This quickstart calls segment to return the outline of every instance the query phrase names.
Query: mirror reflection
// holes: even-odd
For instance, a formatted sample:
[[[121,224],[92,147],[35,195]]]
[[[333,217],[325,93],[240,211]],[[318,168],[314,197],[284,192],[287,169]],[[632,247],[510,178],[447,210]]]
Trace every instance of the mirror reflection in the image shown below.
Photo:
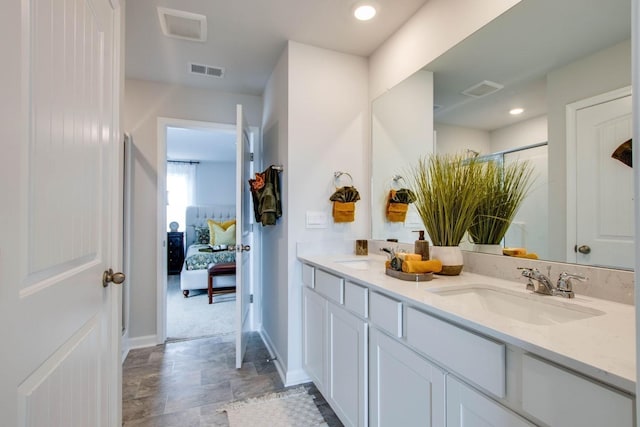
[[[527,160],[534,164],[536,179],[533,188],[505,236],[503,244],[510,247],[522,247],[543,259],[628,269],[633,268],[633,169],[611,155],[631,136],[631,101],[630,0],[525,0],[374,101],[372,111],[372,239],[395,238],[402,242],[413,242],[424,225],[411,205],[403,223],[389,222],[384,215],[389,190],[399,186],[397,177],[405,175],[419,157],[433,153],[461,153],[471,156],[500,155],[505,163]]]

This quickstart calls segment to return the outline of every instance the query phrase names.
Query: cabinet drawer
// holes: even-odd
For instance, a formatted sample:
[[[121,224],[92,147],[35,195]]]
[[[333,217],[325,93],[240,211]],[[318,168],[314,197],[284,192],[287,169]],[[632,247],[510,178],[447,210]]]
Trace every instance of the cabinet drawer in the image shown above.
[[[505,345],[467,331],[458,327],[412,308],[407,308],[407,342],[411,345],[439,363],[499,397],[505,397],[506,380],[505,376],[506,362]]]
[[[523,355],[523,391],[522,395],[523,409],[528,413],[548,425],[569,426],[633,426],[633,399],[626,395],[622,394],[590,380],[531,356]]]
[[[370,296],[369,307],[370,312],[369,313],[372,323],[378,327],[398,337],[403,337],[402,322],[402,303],[396,300],[380,294],[372,292]]]
[[[368,315],[368,289],[350,282],[345,283],[344,301],[345,307],[362,317],[366,318]]]
[[[338,277],[321,270],[316,270],[315,273],[314,289],[320,294],[342,305],[344,301],[344,279]]]
[[[303,284],[310,288],[314,288],[314,267],[310,266],[306,264],[302,264],[302,280]]]

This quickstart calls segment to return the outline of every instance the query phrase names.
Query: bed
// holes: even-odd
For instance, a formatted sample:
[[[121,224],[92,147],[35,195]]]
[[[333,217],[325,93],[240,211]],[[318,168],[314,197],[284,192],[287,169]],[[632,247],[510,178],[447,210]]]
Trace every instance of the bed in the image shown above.
[[[210,247],[206,244],[200,244],[196,240],[199,236],[198,229],[208,227],[207,220],[212,219],[218,222],[222,222],[234,219],[236,212],[235,206],[229,205],[217,205],[213,206],[189,206],[186,210],[186,220],[185,245],[187,249],[183,268],[180,274],[180,285],[184,296],[188,298],[190,290],[206,290],[208,286],[208,265],[222,263],[235,262],[235,252],[228,251],[204,252],[200,250]],[[235,275],[217,276],[213,288],[235,286]]]

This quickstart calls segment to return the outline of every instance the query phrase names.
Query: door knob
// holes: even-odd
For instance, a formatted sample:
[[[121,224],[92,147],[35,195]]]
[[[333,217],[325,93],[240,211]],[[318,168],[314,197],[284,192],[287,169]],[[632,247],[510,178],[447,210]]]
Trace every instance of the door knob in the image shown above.
[[[125,274],[121,272],[116,272],[115,274],[111,268],[109,270],[105,270],[103,274],[103,279],[102,281],[103,287],[108,287],[109,283],[120,284],[122,284],[125,280]]]
[[[588,254],[592,251],[591,250],[590,246],[586,245],[582,245],[577,248],[577,251],[583,254]]]
[[[241,245],[236,245],[236,252],[239,252],[250,251],[250,245],[245,245],[239,244]]]

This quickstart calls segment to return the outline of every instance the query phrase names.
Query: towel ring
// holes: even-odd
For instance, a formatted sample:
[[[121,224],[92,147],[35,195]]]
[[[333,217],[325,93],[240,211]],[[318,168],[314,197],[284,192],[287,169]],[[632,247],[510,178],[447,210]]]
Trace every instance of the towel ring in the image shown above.
[[[406,181],[403,176],[399,175],[394,175],[392,178],[392,189],[397,190],[398,190],[402,187],[400,183],[400,181],[404,181],[406,185]]]
[[[339,182],[341,176],[342,178],[342,175],[345,175],[349,177],[349,185],[352,186],[353,186],[353,179],[351,175],[347,172],[336,171],[335,173],[334,171],[334,183],[337,189],[339,186]]]

